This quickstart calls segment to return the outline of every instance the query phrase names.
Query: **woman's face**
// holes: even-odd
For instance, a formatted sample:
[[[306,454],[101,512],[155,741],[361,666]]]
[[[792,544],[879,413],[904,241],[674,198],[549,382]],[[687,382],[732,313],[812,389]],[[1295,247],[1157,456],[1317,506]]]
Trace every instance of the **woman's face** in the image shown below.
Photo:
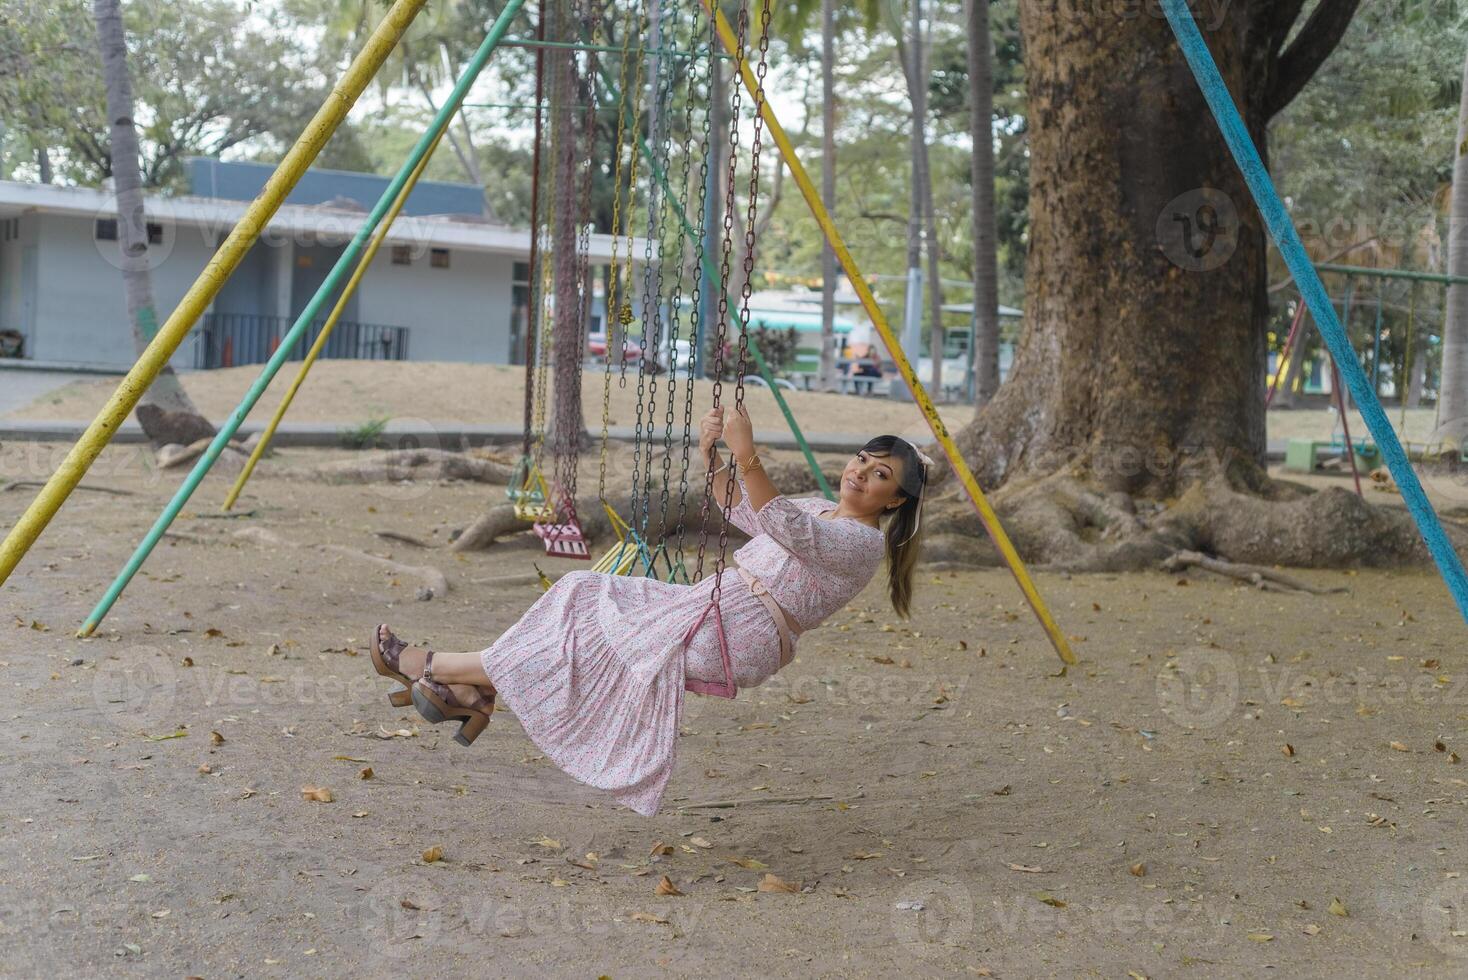
[[[864,451],[859,453],[847,463],[843,471],[839,498],[853,516],[877,515],[897,507],[903,498],[900,488],[903,463],[900,459],[890,456],[878,456]]]

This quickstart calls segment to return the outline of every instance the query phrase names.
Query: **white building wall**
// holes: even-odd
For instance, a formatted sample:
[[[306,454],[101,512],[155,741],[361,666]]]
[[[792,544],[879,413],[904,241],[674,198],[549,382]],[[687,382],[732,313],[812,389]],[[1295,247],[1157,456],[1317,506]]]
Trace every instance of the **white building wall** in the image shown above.
[[[359,287],[358,319],[367,323],[409,327],[409,360],[419,360],[510,363],[513,256],[451,249],[449,269],[432,268],[428,249],[414,249],[411,265],[392,265],[391,248],[381,249]]]
[[[119,261],[119,242],[95,240],[95,219],[40,214],[35,285],[35,327],[28,348],[30,358],[127,368],[135,362],[135,350],[128,318]],[[165,226],[163,244],[151,246],[153,292],[158,324],[162,325],[214,252],[198,228]],[[172,359],[177,370],[193,367],[192,340],[185,340]]]

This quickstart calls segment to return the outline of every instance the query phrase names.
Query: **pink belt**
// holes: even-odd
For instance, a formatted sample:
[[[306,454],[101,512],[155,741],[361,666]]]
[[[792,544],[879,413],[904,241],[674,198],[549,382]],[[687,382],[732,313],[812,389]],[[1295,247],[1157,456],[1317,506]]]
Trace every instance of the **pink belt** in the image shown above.
[[[690,677],[685,679],[685,689],[692,693],[733,699],[738,692],[732,676],[732,667],[722,623],[721,613],[716,603],[711,603],[683,636],[682,645],[685,650],[711,610],[714,614],[720,645],[720,652],[725,678],[722,682],[701,681]],[[780,656],[779,665],[782,669],[794,659],[794,638],[800,634],[783,610],[769,594],[765,583],[741,567],[736,566],[737,571],[750,590],[769,610],[779,638]]]

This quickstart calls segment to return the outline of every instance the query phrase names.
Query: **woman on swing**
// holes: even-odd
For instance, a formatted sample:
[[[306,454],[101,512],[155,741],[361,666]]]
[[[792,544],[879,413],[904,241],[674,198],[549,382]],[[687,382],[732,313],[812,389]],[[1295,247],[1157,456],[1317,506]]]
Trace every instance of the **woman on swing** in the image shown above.
[[[455,740],[468,746],[487,725],[497,696],[505,701],[539,750],[573,778],[610,792],[616,800],[643,816],[655,814],[672,771],[685,689],[733,697],[735,688],[760,685],[793,658],[795,636],[818,625],[853,599],[870,581],[886,553],[892,606],[905,619],[909,609],[922,501],[932,461],[906,440],[889,434],[872,439],[844,467],[837,504],[821,498],[788,498],[780,494],[760,465],[748,414],[715,407],[700,422],[700,451],[714,475],[713,501],[721,507],[733,481],[732,522],[753,538],[733,555],[738,567],[689,585],[582,571],[566,574],[488,648],[480,652],[437,653],[405,645],[384,625],[377,628],[371,652],[376,670],[410,688],[389,697],[395,706],[412,702],[430,722],[461,721]],[[721,438],[732,456],[733,468],[715,445]]]

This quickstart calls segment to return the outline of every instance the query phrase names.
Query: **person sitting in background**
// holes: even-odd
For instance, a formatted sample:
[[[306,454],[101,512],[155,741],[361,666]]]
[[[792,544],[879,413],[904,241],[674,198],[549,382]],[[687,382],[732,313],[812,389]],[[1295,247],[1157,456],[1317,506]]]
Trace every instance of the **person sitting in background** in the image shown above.
[[[853,379],[853,390],[858,394],[863,394],[862,388],[865,384],[865,394],[869,395],[873,393],[876,379],[882,378],[881,367],[873,351],[869,350],[854,363],[852,373]]]

